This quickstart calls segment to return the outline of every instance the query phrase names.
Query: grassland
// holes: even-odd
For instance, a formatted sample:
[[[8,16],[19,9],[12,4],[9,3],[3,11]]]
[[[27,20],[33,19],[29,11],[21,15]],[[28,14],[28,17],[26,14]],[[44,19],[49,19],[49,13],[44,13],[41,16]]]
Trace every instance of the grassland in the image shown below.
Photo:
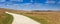
[[[60,12],[28,12],[17,10],[9,10],[9,9],[6,11],[10,12],[20,14],[24,15],[33,19],[42,24],[60,24]],[[4,12],[7,10],[5,9],[0,9],[1,11],[0,12],[0,24],[11,24],[12,22],[13,17],[11,15],[4,13],[2,14],[1,12],[5,11]]]
[[[60,24],[60,12],[26,12],[21,14],[24,15],[33,19],[36,20],[36,21],[41,23],[42,24]]]
[[[0,14],[0,24],[12,24],[13,19],[12,15],[11,15],[4,13],[2,14]]]

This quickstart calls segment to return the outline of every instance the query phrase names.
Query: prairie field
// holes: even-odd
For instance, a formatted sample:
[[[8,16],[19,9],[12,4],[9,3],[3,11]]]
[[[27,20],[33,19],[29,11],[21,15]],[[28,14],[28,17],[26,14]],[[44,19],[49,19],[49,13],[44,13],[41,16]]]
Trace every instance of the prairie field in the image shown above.
[[[13,16],[5,13],[4,14],[0,14],[0,24],[12,24],[13,18]]]
[[[60,24],[60,12],[26,12],[21,14],[24,15],[33,19],[42,24]]]
[[[5,13],[6,11],[19,14],[24,15],[31,18],[32,19],[42,24],[60,24],[60,12],[30,12],[29,10],[29,12],[21,10],[16,10],[4,9],[0,9],[0,24],[11,24],[13,20],[13,19],[12,15],[10,15]]]
[[[5,13],[6,10],[4,9],[0,9],[0,24],[12,24],[13,18],[13,16]]]

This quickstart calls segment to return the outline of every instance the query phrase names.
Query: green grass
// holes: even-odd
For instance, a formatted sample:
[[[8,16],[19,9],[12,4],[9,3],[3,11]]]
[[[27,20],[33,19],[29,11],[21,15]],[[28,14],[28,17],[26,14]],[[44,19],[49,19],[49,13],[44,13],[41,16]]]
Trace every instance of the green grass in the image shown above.
[[[13,16],[5,13],[2,15],[0,15],[1,16],[0,19],[0,24],[12,24],[13,18]]]

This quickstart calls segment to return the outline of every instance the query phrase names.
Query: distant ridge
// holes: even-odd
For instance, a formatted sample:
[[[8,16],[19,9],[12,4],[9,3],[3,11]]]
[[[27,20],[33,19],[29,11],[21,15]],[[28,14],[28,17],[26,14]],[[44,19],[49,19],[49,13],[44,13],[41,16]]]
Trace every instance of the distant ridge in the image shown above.
[[[6,11],[19,14],[30,12],[60,12],[59,10],[33,10],[29,11],[19,10],[8,9],[4,8],[0,8],[0,14],[2,14],[6,12]]]
[[[26,11],[21,10],[14,10],[12,9],[0,8],[0,13],[5,13],[6,11],[16,13],[22,13]]]
[[[59,10],[33,10],[30,12],[60,12]]]

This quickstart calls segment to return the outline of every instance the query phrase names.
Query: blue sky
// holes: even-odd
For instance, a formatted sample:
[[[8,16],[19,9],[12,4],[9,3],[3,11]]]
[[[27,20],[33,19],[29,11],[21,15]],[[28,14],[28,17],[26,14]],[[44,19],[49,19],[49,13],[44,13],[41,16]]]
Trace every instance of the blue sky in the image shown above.
[[[60,10],[60,0],[0,0],[0,8],[5,8],[18,10]]]

